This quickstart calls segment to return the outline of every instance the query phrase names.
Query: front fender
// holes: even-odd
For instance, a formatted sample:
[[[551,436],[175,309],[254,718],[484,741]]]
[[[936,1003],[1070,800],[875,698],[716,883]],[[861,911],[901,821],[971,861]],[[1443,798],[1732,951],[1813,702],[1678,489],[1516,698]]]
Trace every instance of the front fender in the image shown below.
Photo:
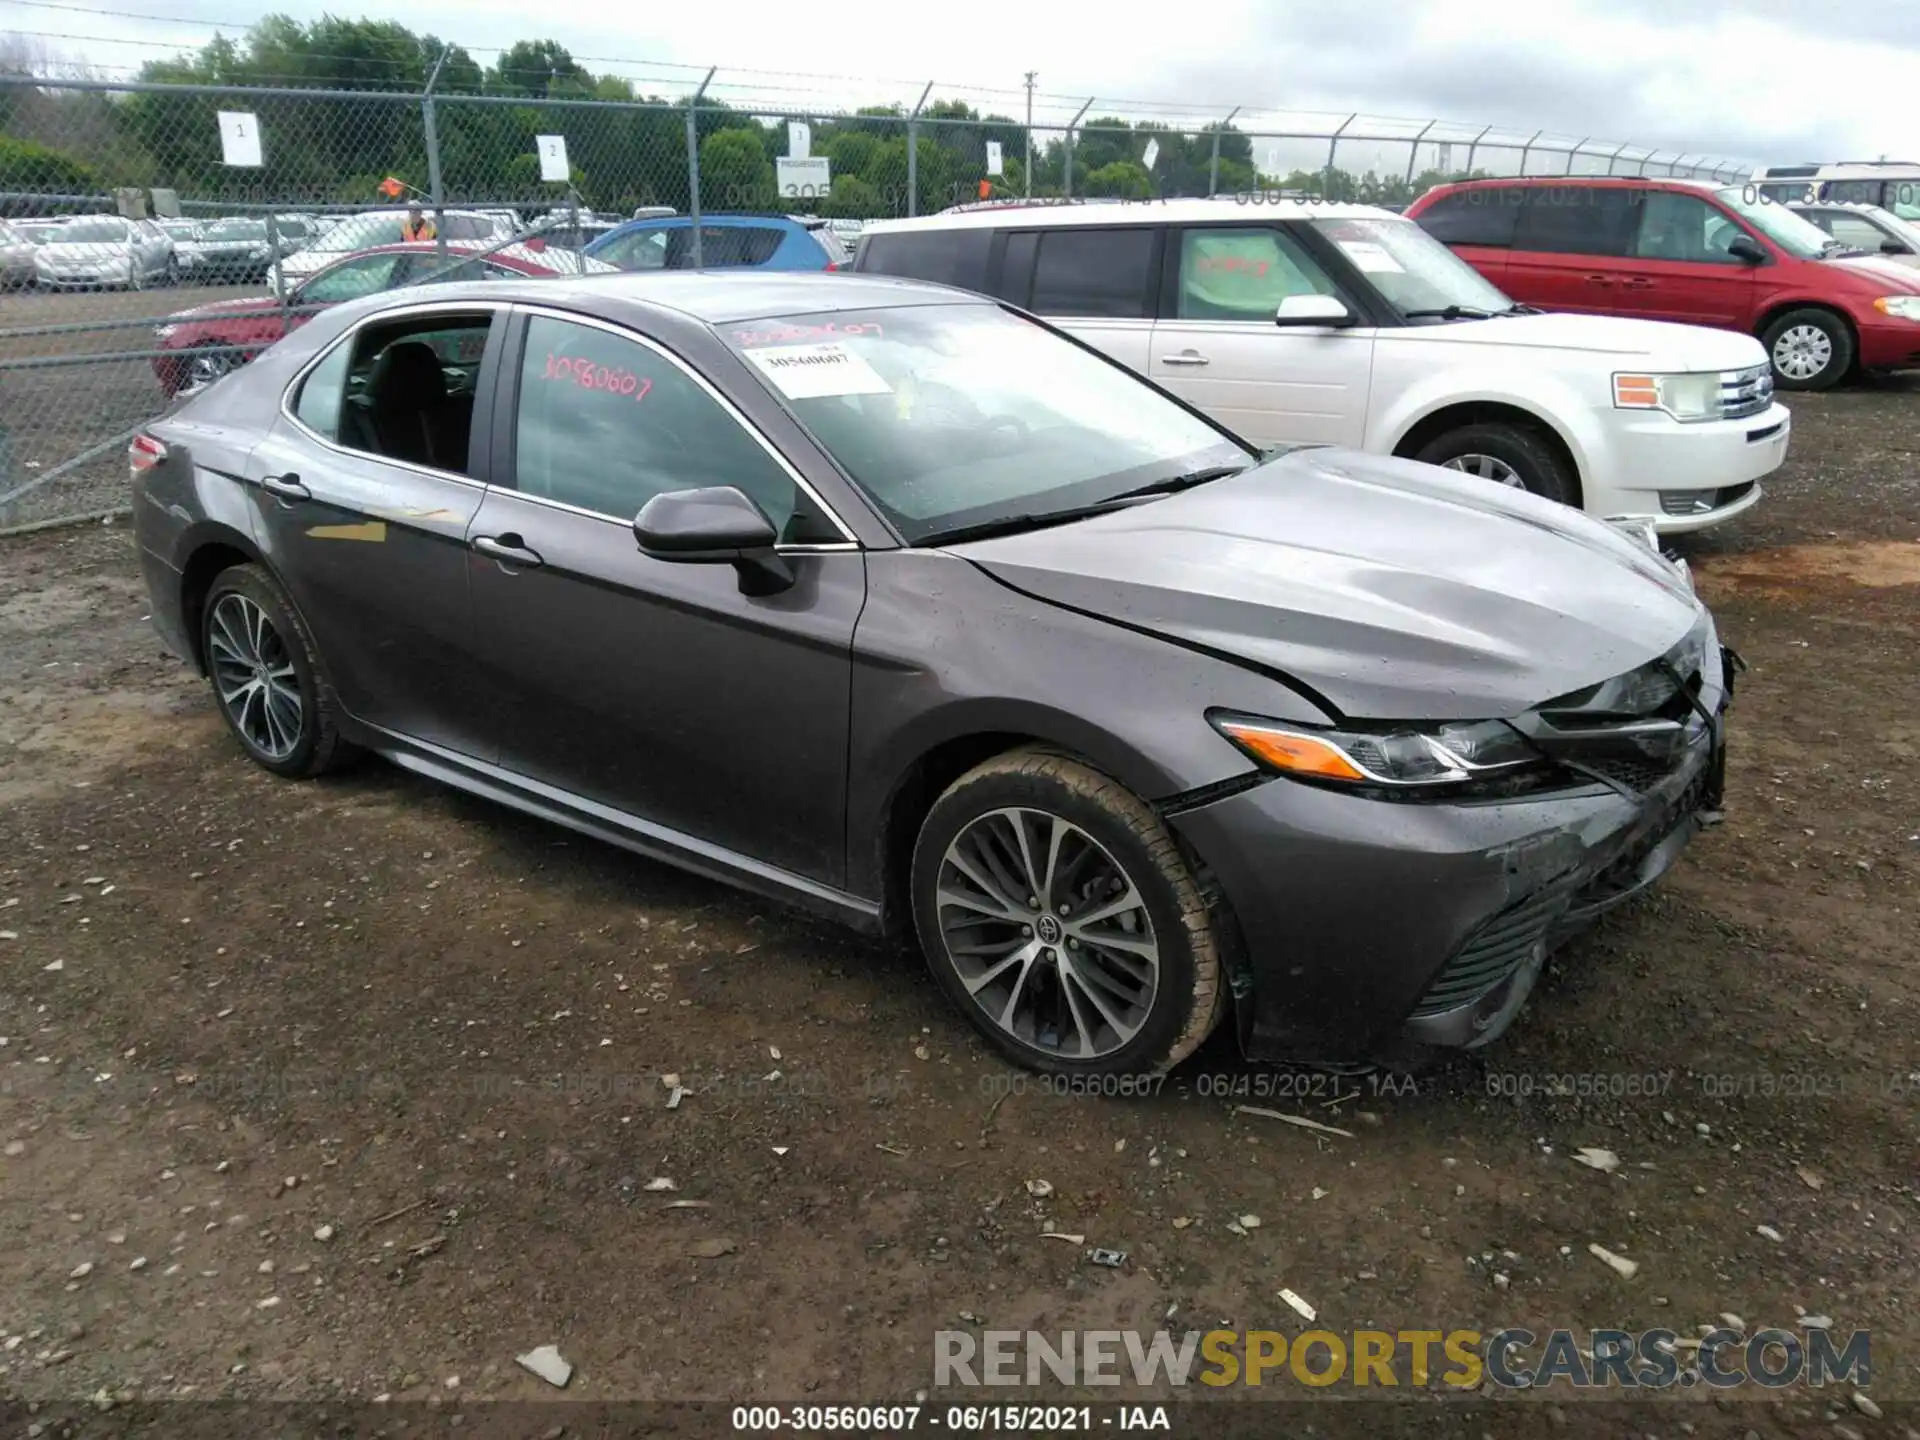
[[[1606,451],[1605,429],[1591,398],[1553,374],[1527,374],[1510,365],[1469,361],[1462,364],[1426,369],[1369,419],[1366,450],[1391,455],[1419,424],[1440,412],[1461,405],[1496,405],[1523,412],[1558,436],[1569,452],[1583,485],[1600,466]]]

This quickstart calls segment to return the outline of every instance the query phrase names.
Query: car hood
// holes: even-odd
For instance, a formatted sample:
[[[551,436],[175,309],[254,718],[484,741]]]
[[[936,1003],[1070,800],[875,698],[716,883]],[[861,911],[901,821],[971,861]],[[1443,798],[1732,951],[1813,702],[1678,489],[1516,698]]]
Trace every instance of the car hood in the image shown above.
[[[1665,322],[1581,314],[1547,313],[1414,326],[1381,332],[1382,338],[1423,342],[1525,347],[1564,352],[1571,351],[1616,356],[1649,369],[1690,370],[1738,369],[1766,363],[1766,352],[1754,338],[1731,331]]]
[[[1349,718],[1427,720],[1507,717],[1644,664],[1675,645],[1697,621],[1700,606],[1675,568],[1611,527],[1552,502],[1428,465],[1327,447],[1293,451],[1226,480],[1070,524],[950,547],[1004,583],[1035,597],[1286,676]]]
[[[1890,257],[1864,255],[1836,258],[1822,263],[1857,276],[1869,283],[1896,294],[1920,294],[1920,278],[1911,267],[1898,263]]]

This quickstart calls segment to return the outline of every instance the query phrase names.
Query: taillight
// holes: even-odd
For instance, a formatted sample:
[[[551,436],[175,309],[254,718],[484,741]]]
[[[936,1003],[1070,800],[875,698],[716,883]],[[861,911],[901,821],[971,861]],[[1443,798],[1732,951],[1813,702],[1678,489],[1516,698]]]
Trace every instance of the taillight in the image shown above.
[[[839,269],[837,262],[829,261],[828,265],[825,267],[827,271],[831,272]]]
[[[131,472],[138,474],[152,469],[163,463],[168,457],[168,450],[165,444],[148,434],[141,433],[135,435],[129,446],[128,459]]]

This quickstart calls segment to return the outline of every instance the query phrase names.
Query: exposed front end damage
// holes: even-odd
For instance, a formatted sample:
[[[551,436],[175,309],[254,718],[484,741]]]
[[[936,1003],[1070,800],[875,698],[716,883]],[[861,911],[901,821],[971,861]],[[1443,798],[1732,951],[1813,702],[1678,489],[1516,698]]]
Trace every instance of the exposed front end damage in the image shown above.
[[[1497,1040],[1522,1010],[1550,954],[1602,914],[1643,891],[1670,870],[1699,828],[1718,819],[1724,781],[1724,720],[1738,658],[1722,648],[1704,611],[1697,626],[1665,656],[1609,682],[1550,703],[1511,721],[1558,765],[1559,783],[1517,798],[1399,803],[1276,778],[1173,815],[1169,821],[1213,874],[1246,951],[1237,1012],[1242,1047],[1251,1058],[1336,1063],[1413,1062],[1437,1050],[1476,1048]]]

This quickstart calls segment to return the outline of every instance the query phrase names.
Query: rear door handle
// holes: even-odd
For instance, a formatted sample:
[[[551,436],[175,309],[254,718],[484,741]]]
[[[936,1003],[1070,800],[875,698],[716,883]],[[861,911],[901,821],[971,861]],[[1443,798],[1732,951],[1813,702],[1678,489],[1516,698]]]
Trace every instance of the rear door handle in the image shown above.
[[[526,546],[519,534],[508,533],[495,537],[480,536],[473,539],[470,544],[475,551],[494,559],[505,565],[522,568],[535,568],[544,562],[539,554]]]
[[[1611,277],[1605,274],[1589,274],[1586,278],[1589,283],[1600,286],[1609,286],[1613,283]]]
[[[1162,356],[1161,361],[1162,365],[1179,366],[1203,366],[1210,363],[1209,358],[1190,349],[1182,352]]]
[[[1653,288],[1654,282],[1650,278],[1640,277],[1632,277],[1622,281],[1622,288],[1633,290],[1643,290]]]
[[[311,500],[311,492],[300,480],[297,474],[289,473],[284,475],[273,475],[263,476],[260,482],[262,489],[283,501],[291,503]]]

